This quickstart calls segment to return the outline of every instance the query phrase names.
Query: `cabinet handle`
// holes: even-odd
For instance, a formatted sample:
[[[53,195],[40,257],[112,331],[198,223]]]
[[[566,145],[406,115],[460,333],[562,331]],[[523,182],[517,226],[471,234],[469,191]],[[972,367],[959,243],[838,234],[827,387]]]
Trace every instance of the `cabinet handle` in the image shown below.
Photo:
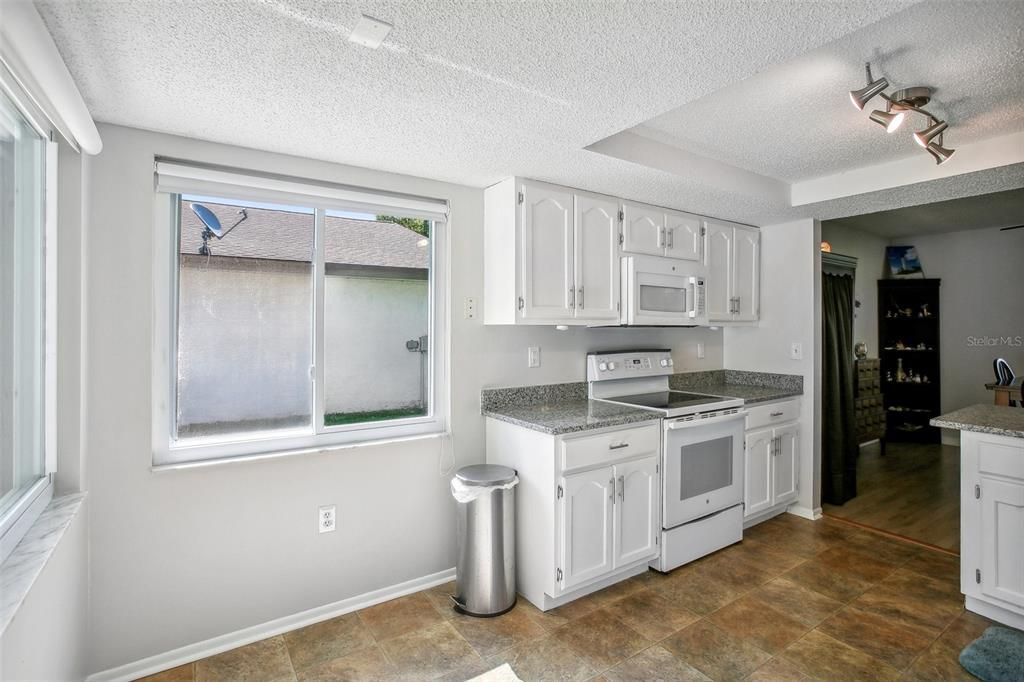
[[[578,288],[578,306],[581,311],[584,307],[584,289],[582,286]]]
[[[624,503],[624,477],[620,476],[618,479],[619,493],[620,501]]]
[[[629,442],[623,442],[616,444],[610,444],[609,447],[610,450],[616,450],[629,447]]]
[[[521,296],[519,297],[518,298],[518,308],[519,310],[523,310],[525,301],[523,297]]]
[[[609,495],[609,499],[614,503],[615,495],[615,481],[614,477],[609,480],[609,489],[610,491]]]
[[[780,411],[776,412],[771,412],[770,415],[772,417],[778,417],[783,415],[784,413],[783,411]]]
[[[672,228],[667,230],[668,239],[667,248],[674,248],[674,228]]]
[[[575,308],[575,288],[570,286],[568,290],[569,296],[569,308]]]

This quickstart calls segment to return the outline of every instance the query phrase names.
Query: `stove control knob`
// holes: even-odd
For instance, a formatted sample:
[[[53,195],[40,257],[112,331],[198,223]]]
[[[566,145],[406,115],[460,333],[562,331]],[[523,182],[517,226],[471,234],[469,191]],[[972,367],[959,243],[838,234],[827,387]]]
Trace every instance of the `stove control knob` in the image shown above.
[[[599,365],[599,370],[602,371],[606,371],[608,368],[608,364],[605,362],[600,362]]]
[[[616,368],[616,363],[614,362],[609,362],[608,365],[608,369],[612,371],[614,371]]]
[[[670,367],[674,365],[674,362],[672,358],[668,358],[667,360],[668,364]]]
[[[669,360],[663,358],[660,362],[661,367],[668,367],[669,365]]]

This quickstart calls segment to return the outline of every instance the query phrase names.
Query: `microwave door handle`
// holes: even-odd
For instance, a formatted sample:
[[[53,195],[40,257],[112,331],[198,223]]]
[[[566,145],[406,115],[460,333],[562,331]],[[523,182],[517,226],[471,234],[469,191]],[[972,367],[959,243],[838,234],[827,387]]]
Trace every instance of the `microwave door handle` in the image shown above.
[[[695,318],[696,314],[696,278],[691,276],[688,280],[689,284],[686,288],[686,313],[689,318]]]

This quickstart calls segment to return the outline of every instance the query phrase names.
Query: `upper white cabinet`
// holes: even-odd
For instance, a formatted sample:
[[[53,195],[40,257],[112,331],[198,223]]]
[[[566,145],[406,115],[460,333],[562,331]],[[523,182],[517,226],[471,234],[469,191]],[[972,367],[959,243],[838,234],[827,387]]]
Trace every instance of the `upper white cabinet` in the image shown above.
[[[487,189],[485,193],[485,288],[484,319],[487,324],[583,324],[614,322],[619,318],[620,289],[618,203],[616,199],[580,192],[544,183],[512,178]]]
[[[693,260],[701,260],[701,241],[700,236],[701,220],[698,216],[631,202],[622,202],[623,240],[622,247],[623,253],[657,255],[678,259]]]
[[[759,315],[760,231],[756,228],[722,221],[706,220],[704,224],[704,259],[707,269],[707,300],[709,321],[717,323],[758,321]]]

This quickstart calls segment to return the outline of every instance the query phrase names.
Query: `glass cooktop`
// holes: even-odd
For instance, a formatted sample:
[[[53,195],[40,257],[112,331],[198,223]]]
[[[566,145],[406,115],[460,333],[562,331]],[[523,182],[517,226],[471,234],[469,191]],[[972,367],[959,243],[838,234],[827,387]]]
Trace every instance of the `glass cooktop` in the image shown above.
[[[665,410],[674,410],[694,407],[713,406],[719,403],[728,401],[731,399],[711,395],[671,390],[609,398],[617,402],[643,407]]]

